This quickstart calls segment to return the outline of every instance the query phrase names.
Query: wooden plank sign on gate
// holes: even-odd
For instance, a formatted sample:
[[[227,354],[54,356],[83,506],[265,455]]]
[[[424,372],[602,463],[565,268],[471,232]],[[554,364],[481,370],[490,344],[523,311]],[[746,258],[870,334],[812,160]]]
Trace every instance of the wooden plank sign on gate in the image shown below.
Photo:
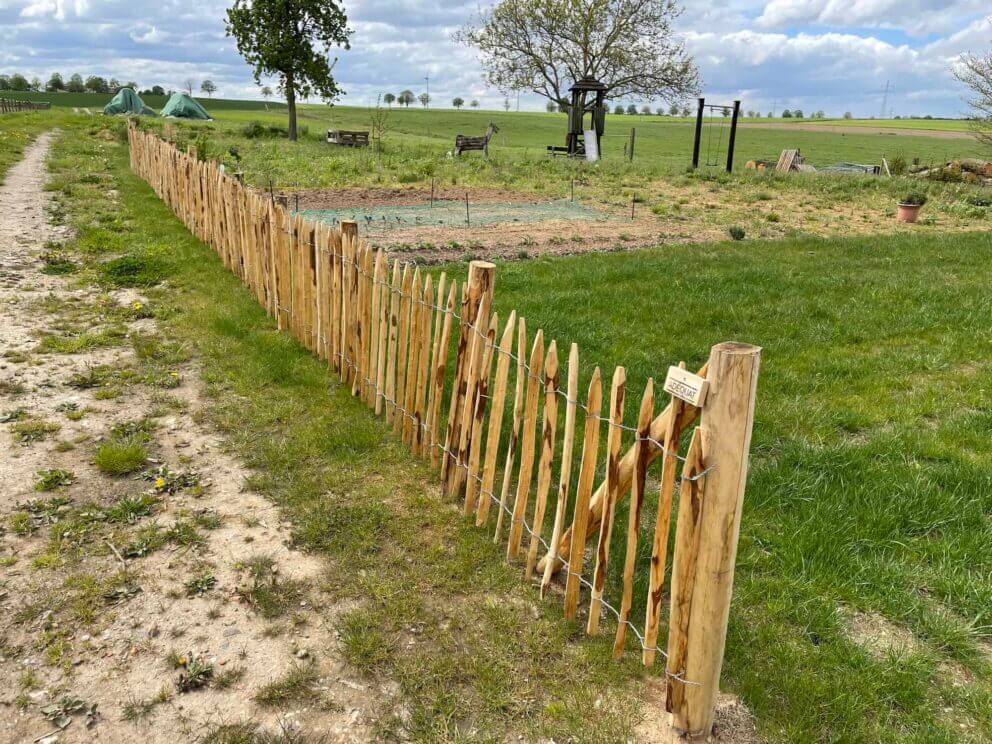
[[[706,379],[689,371],[682,367],[676,366],[670,366],[663,390],[671,395],[699,408],[704,405],[709,383]]]

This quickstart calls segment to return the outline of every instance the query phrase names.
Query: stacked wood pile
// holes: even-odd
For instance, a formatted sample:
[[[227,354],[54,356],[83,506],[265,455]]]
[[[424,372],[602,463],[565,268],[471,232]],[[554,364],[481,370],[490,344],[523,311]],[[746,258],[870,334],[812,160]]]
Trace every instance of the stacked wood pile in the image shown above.
[[[247,188],[212,162],[202,161],[130,122],[130,163],[196,236],[211,246],[282,328],[326,362],[342,382],[387,424],[411,451],[438,469],[443,497],[458,501],[465,516],[505,546],[506,560],[538,583],[543,598],[557,588],[566,618],[575,618],[582,604],[587,606],[586,633],[600,633],[602,618],[616,618],[613,654],[618,659],[632,645],[645,666],[664,656],[668,708],[677,731],[704,736],[711,732],[725,644],[761,349],[742,343],[717,344],[697,376],[673,365],[661,391],[649,380],[636,406],[627,404],[626,371],[620,365],[607,377],[597,368],[581,376],[578,345],[558,345],[511,310],[503,320],[494,311],[495,264],[473,260],[464,283],[434,276],[362,243],[355,222],[342,222],[339,228],[307,221],[264,193]],[[608,560],[622,554],[622,579],[611,593],[607,588]],[[673,543],[668,624],[662,622],[669,545]],[[658,507],[654,524],[641,525],[642,508],[649,498]],[[613,546],[614,526],[626,506],[627,534]],[[658,485],[649,488],[648,467],[659,460]],[[667,653],[658,637],[667,626]],[[648,587],[635,603],[634,586]]]
[[[960,180],[992,186],[992,161],[987,161],[976,159],[957,159],[938,166],[921,166],[910,169],[911,174],[918,177],[946,180]]]
[[[815,172],[816,170],[813,166],[807,164],[799,149],[787,149],[782,151],[781,155],[777,161],[765,160],[750,160],[745,165],[745,169],[756,170],[760,172],[764,172],[770,168],[774,168],[777,173],[804,172]]]

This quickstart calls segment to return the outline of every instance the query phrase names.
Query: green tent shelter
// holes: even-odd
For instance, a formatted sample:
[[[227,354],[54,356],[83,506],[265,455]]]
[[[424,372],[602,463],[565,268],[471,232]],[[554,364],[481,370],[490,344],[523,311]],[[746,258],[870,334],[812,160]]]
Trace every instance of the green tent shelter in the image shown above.
[[[113,115],[123,114],[128,115],[139,115],[156,116],[155,112],[145,104],[133,89],[125,87],[120,89],[114,97],[104,108],[104,114]]]
[[[160,113],[162,117],[171,117],[210,120],[211,117],[201,104],[185,93],[178,92],[172,94],[163,108]]]

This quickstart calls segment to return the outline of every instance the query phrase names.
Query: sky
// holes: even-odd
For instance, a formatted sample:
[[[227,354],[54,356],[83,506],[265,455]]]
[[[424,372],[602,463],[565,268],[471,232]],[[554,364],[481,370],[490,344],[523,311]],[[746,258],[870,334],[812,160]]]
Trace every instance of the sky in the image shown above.
[[[950,71],[963,52],[983,52],[992,47],[992,24],[989,0],[727,0],[684,0],[677,30],[698,63],[707,99],[721,103],[741,98],[745,110],[780,113],[784,108],[825,111],[829,115],[882,116],[885,87],[890,87],[884,115],[962,116],[967,112],[965,93]],[[140,87],[182,88],[186,79],[215,81],[220,98],[259,98],[259,89],[223,27],[227,0],[0,0],[0,74],[18,72],[44,80],[55,71],[136,81]],[[368,106],[381,93],[429,89],[435,106],[450,105],[451,98],[478,99],[484,108],[501,108],[505,96],[487,87],[475,52],[452,41],[452,33],[493,0],[344,0],[352,34],[350,51],[339,50],[335,74],[346,93],[339,103]],[[545,99],[525,94],[520,96],[520,110],[543,110]]]

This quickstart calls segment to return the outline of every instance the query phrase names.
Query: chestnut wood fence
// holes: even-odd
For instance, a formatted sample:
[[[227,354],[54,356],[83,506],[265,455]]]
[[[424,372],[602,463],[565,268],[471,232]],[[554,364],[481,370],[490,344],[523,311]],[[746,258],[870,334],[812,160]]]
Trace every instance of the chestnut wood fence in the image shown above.
[[[277,323],[328,364],[346,386],[387,422],[412,452],[437,467],[443,497],[459,501],[466,516],[504,545],[507,561],[522,565],[524,576],[538,583],[542,599],[554,592],[570,619],[584,609],[586,632],[600,634],[604,615],[612,619],[615,657],[634,647],[646,666],[663,656],[667,686],[666,704],[676,730],[696,735],[710,732],[723,657],[749,451],[760,348],[729,342],[714,346],[699,375],[706,398],[669,396],[649,380],[639,400],[636,427],[623,424],[628,399],[624,367],[617,367],[607,380],[596,367],[584,392],[579,390],[579,351],[575,344],[562,348],[513,312],[501,320],[493,310],[495,265],[475,260],[461,286],[364,246],[352,221],[333,227],[296,217],[266,194],[245,187],[213,162],[204,162],[132,124],[129,131],[131,165],[199,239],[213,247],[228,268],[238,276]],[[607,568],[618,552],[623,568],[616,607],[605,596]],[[663,619],[667,555],[673,543],[668,619]],[[614,526],[627,504],[624,544],[613,545]],[[641,525],[642,506],[657,498],[656,523]],[[660,475],[648,493],[648,466],[660,457]],[[648,592],[636,609],[634,586],[640,576]],[[636,561],[641,539],[650,545],[650,561]],[[663,625],[667,627],[667,645],[658,641]],[[668,373],[685,378],[684,364]]]
[[[15,99],[0,98],[0,113],[8,113],[32,110],[46,110],[51,108],[50,102],[37,102]]]

